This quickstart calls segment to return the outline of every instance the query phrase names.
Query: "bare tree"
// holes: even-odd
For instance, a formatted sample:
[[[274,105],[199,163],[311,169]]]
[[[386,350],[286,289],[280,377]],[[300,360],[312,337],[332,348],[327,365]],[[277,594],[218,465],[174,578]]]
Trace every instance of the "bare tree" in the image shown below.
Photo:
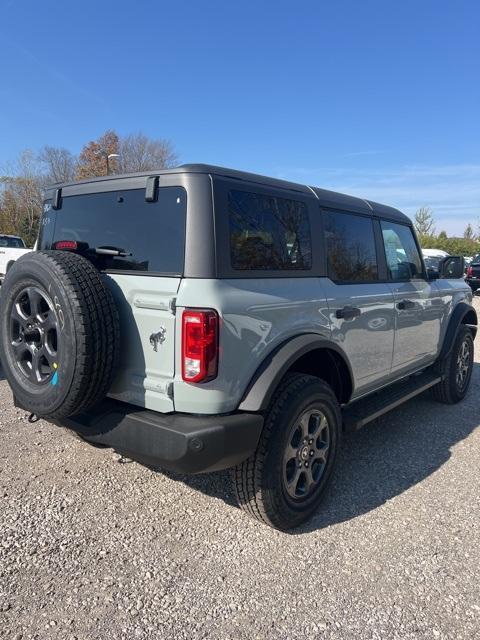
[[[118,172],[123,173],[148,171],[158,169],[168,168],[174,166],[178,163],[178,158],[172,144],[168,140],[160,139],[152,139],[141,133],[130,134],[120,139],[119,148],[119,158],[117,164]]]
[[[76,159],[72,153],[66,148],[54,147],[46,145],[41,150],[38,157],[45,174],[45,184],[49,184],[61,182],[68,182],[74,180],[76,169]]]
[[[463,237],[468,240],[474,240],[475,238],[474,230],[473,229],[472,225],[469,223],[468,223],[463,234]]]
[[[0,199],[0,220],[3,226],[15,233],[22,235],[27,244],[33,245],[36,238],[42,207],[42,193],[41,189],[42,179],[36,157],[29,149],[21,153],[15,165],[7,175],[0,178],[3,188]]]
[[[115,131],[109,130],[97,139],[85,144],[78,158],[67,149],[45,145],[38,154],[28,150],[21,153],[17,161],[4,170],[4,175],[0,175],[0,231],[22,235],[27,243],[33,244],[36,238],[42,207],[42,189],[49,184],[122,172],[140,172],[171,167],[177,164],[177,156],[173,146],[169,141],[161,139],[152,139],[141,133],[132,134],[120,139]]]
[[[435,232],[434,222],[432,209],[428,207],[422,207],[415,213],[414,224],[415,228],[419,236],[433,236]]]

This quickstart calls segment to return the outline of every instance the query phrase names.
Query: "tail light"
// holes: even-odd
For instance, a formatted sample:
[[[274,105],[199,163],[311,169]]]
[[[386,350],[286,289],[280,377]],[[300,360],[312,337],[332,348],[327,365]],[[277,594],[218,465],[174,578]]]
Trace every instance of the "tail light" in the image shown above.
[[[184,381],[193,383],[206,382],[215,378],[218,370],[218,327],[219,323],[217,311],[211,310],[188,309],[183,312],[182,321],[182,377]]]
[[[469,277],[473,276],[473,267],[471,266],[470,265],[467,269],[467,274],[466,272],[467,277]]]
[[[60,240],[62,241],[58,241],[54,244],[54,248],[57,250],[68,250],[73,251],[77,250],[79,244],[75,241],[67,240]]]

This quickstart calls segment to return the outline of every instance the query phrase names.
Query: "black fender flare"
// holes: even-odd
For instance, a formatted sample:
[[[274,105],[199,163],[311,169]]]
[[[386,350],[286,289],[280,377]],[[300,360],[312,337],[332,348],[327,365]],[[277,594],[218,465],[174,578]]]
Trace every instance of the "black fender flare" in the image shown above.
[[[473,306],[461,301],[454,309],[450,318],[443,341],[438,360],[441,361],[448,356],[454,344],[460,326],[462,325],[469,326],[471,329],[475,340],[477,329],[477,315]],[[464,321],[468,313],[474,318],[474,322],[464,322]]]
[[[296,360],[311,351],[318,349],[327,349],[335,352],[340,356],[347,366],[353,387],[353,375],[349,361],[342,349],[335,343],[316,334],[304,334],[292,338],[278,346],[265,358],[251,380],[241,401],[238,409],[242,411],[256,412],[266,410],[278,385],[286,373]]]

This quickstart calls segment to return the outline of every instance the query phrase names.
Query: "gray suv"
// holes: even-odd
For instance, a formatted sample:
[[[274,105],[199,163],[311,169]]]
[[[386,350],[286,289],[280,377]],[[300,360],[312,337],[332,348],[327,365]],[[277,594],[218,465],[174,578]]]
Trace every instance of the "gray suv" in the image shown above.
[[[149,174],[124,175],[54,186],[47,191],[38,244],[39,250],[19,258],[5,277],[0,306],[0,355],[17,407],[75,431],[87,441],[108,446],[143,463],[185,473],[196,473],[231,468],[239,506],[258,520],[283,530],[298,526],[316,511],[332,474],[344,430],[358,428],[427,389],[440,401],[454,404],[464,398],[470,382],[477,322],[470,289],[463,280],[463,258],[446,257],[435,276],[428,276],[410,219],[394,208],[339,193],[214,166],[188,165]]]

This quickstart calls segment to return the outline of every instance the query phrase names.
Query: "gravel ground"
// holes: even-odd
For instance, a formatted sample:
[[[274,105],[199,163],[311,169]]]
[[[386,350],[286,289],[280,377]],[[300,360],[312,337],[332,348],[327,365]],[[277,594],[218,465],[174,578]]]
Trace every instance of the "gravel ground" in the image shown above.
[[[478,395],[480,388],[480,341],[471,390],[465,402],[453,407],[438,405],[426,397],[414,400],[345,440],[338,471],[322,510],[308,526],[292,534],[282,534],[250,520],[234,505],[227,472],[189,478],[152,471],[135,463],[123,462],[112,450],[95,448],[74,438],[70,433],[44,422],[29,425],[23,412],[13,407],[9,390],[0,369],[0,638],[74,639],[147,638],[236,638],[429,639],[450,638],[470,640],[480,637],[479,534],[480,442]]]

